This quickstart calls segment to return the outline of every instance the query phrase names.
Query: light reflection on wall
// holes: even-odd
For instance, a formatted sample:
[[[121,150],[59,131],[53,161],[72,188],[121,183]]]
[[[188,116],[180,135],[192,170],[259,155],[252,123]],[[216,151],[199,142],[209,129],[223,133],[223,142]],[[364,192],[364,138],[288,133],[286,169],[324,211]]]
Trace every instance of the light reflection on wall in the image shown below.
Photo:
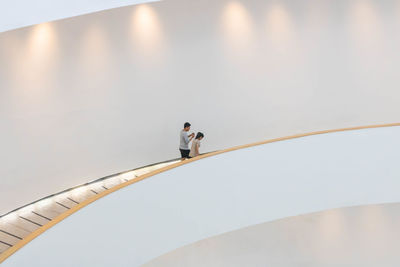
[[[346,243],[343,239],[350,235],[347,231],[347,222],[346,217],[342,209],[323,211],[319,217],[318,227],[314,230],[319,234],[315,235],[318,241],[313,243],[319,245],[313,249],[319,252],[315,253],[315,255],[320,262],[334,262],[336,255],[331,253],[332,250],[338,251],[342,251],[342,253],[347,253],[343,248],[343,242]]]
[[[54,30],[51,24],[49,23],[45,23],[34,26],[31,33],[29,41],[30,51],[32,53],[36,56],[38,57],[42,57],[46,55],[49,49],[54,49],[54,41],[55,43],[54,34],[55,36]]]
[[[27,81],[33,82],[39,86],[41,86],[47,81],[51,80],[52,71],[55,66],[57,60],[58,44],[56,37],[56,33],[51,23],[45,23],[34,26],[28,38],[26,56],[25,54],[26,64],[26,70],[22,72],[27,75]]]
[[[132,34],[132,40],[134,47],[149,55],[151,54],[154,55],[158,53],[162,50],[164,38],[160,23],[157,15],[153,8],[148,5],[138,5],[134,10],[132,16],[131,24]]]
[[[80,55],[82,71],[87,74],[92,75],[101,74],[106,71],[107,67],[110,63],[111,58],[110,55],[110,49],[107,36],[102,26],[101,25],[93,24],[84,33],[82,42],[80,46]]]
[[[376,8],[371,1],[367,0],[358,0],[354,2],[349,15],[350,19],[351,30],[351,34],[354,40],[363,46],[374,46],[378,44],[381,37],[382,32],[382,28],[380,22],[379,16],[378,16]]]
[[[321,238],[327,241],[331,242],[333,241],[343,234],[345,229],[344,228],[345,223],[342,215],[339,210],[330,210],[322,213],[321,218],[320,226]]]
[[[294,32],[292,22],[290,17],[287,11],[281,4],[276,4],[269,8],[267,16],[267,33],[271,41],[272,41],[277,45],[283,45],[291,41],[293,37]]]
[[[362,72],[366,75],[371,77],[369,84],[371,89],[380,86],[378,82],[374,81],[373,78],[377,72],[381,71],[382,65],[388,63],[388,60],[384,60],[386,47],[390,43],[384,39],[384,29],[377,7],[374,2],[367,0],[355,0],[349,8],[350,12],[349,17],[350,22],[349,25],[349,37],[351,52],[350,57],[354,58],[350,62],[358,65],[358,71]],[[361,80],[360,83],[364,80]]]
[[[238,48],[243,48],[247,46],[252,40],[254,34],[253,31],[254,26],[251,18],[249,14],[245,8],[239,1],[234,1],[229,3],[223,10],[222,21],[223,33],[226,40],[230,46]]]
[[[52,23],[44,23],[26,29],[28,33],[25,38],[19,39],[17,45],[18,53],[14,54],[14,61],[10,71],[12,71],[12,76],[11,85],[18,89],[12,91],[12,93],[18,100],[17,104],[22,106],[32,104],[34,105],[39,103],[43,103],[48,99],[44,96],[49,96],[50,90],[53,87],[59,59],[59,45],[56,32]]]
[[[267,42],[268,49],[267,52],[269,55],[267,60],[273,63],[273,67],[270,71],[274,72],[275,77],[281,77],[284,81],[288,79],[284,76],[287,76],[289,72],[291,76],[299,73],[299,65],[303,61],[306,54],[301,51],[301,45],[295,40],[297,39],[295,23],[293,21],[292,15],[285,4],[281,1],[275,1],[267,7],[262,25],[264,30],[262,34],[264,35]]]
[[[390,210],[390,206],[380,205],[371,205],[369,206],[361,207],[361,213],[359,219],[359,227],[363,232],[370,233],[367,235],[362,237],[364,243],[369,245],[368,246],[378,255],[385,252],[387,248],[384,246],[391,246],[390,241],[392,237],[391,232],[385,229],[393,229],[393,226],[391,226],[387,215],[391,210],[385,212],[385,208]]]
[[[313,34],[318,33],[323,33],[327,32],[327,23],[329,22],[330,18],[331,15],[329,11],[330,11],[329,2],[327,1],[313,0],[308,0],[307,3],[306,7],[307,12],[305,14],[305,19],[307,22],[307,30],[314,30]]]
[[[80,94],[79,101],[90,103],[91,107],[103,106],[108,101],[113,92],[110,88],[114,86],[115,78],[117,70],[115,69],[113,50],[106,27],[100,22],[96,21],[92,21],[92,24],[87,27],[83,34],[79,44],[79,57],[77,63],[77,67],[80,72],[78,76],[91,77],[90,79],[82,79],[77,82]]]

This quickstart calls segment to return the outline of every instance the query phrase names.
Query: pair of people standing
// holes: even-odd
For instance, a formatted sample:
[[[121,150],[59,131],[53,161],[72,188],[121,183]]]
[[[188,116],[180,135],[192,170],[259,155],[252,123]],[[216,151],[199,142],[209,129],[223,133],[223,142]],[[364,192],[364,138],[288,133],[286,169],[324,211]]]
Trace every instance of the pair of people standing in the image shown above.
[[[200,141],[204,138],[204,134],[200,132],[197,133],[196,138],[194,133],[188,134],[188,133],[190,129],[191,125],[188,121],[184,124],[184,128],[181,130],[180,137],[180,144],[179,148],[181,155],[182,159],[189,158],[191,158],[199,155]],[[193,140],[191,139],[195,138],[192,143],[191,149],[189,149],[189,143]]]

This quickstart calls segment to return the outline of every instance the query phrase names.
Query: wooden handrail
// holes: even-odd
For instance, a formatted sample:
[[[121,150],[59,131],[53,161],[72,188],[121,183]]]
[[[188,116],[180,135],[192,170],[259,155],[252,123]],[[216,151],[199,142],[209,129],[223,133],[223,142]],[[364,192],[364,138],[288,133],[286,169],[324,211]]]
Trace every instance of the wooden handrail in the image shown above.
[[[377,128],[400,126],[400,123],[392,123],[390,124],[385,124],[365,126],[360,126],[356,127],[335,129],[319,131],[271,139],[264,141],[234,147],[201,155],[197,157],[176,163],[140,176],[136,178],[116,186],[108,190],[102,192],[76,205],[45,225],[39,228],[0,255],[0,264],[13,254],[38,236],[63,220],[69,216],[95,201],[108,195],[109,194],[128,186],[158,174],[175,168],[199,160],[221,154],[231,152],[237,150],[266,144],[315,135],[339,132],[357,130]]]

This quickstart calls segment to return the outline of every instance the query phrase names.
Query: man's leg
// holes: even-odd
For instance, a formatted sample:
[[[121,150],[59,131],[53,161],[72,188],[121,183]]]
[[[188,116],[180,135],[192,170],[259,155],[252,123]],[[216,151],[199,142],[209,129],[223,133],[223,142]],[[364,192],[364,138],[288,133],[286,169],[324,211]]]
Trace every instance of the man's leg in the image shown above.
[[[181,150],[183,151],[182,154],[182,158],[189,158],[190,150]]]
[[[183,159],[185,158],[189,158],[190,150],[183,149],[179,149],[181,154],[181,158]]]

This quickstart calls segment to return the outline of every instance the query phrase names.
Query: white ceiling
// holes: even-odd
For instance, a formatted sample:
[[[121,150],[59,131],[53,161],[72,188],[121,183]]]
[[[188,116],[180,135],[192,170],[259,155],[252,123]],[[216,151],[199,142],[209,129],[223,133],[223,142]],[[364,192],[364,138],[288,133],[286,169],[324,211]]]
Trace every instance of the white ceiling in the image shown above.
[[[7,0],[9,1],[3,0],[0,3],[0,32],[6,31],[32,25],[41,23],[75,16],[113,8],[148,2],[153,2],[158,0]]]

